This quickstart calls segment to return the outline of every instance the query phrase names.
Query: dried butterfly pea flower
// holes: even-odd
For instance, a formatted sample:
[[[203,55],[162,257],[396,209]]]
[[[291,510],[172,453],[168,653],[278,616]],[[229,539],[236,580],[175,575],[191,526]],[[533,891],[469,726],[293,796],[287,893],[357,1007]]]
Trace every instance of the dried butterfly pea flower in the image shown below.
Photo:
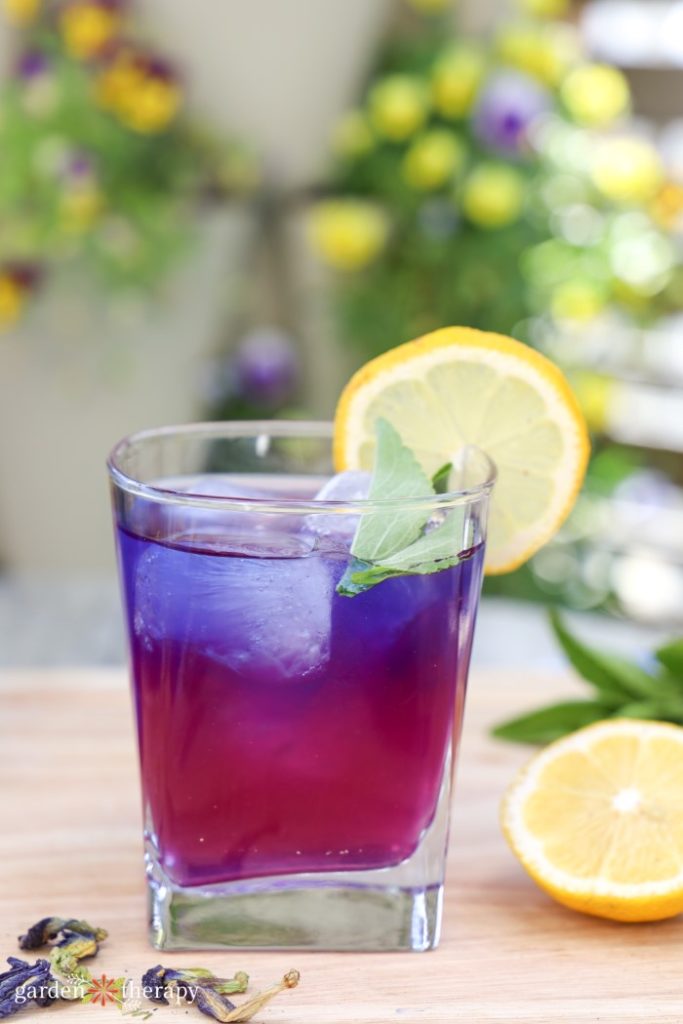
[[[23,935],[18,938],[21,949],[35,949],[48,945],[52,946],[49,959],[52,975],[59,984],[59,996],[65,999],[75,1000],[83,997],[88,986],[92,981],[92,976],[86,967],[80,966],[79,961],[97,954],[100,942],[107,938],[107,931],[82,920],[53,917],[45,917],[37,922]]]
[[[158,965],[146,972],[142,979],[143,988],[151,1000],[160,1003],[168,1003],[167,993],[173,992],[179,997],[201,1006],[204,1003],[218,1007],[220,1003],[224,1008],[233,1009],[233,1004],[228,1000],[219,998],[217,1002],[213,996],[223,997],[232,994],[245,992],[248,985],[249,977],[245,972],[239,971],[230,979],[219,978],[210,971],[202,968],[188,968],[177,970]]]
[[[200,968],[175,970],[158,965],[146,972],[142,979],[143,988],[153,1002],[168,1003],[167,993],[174,991],[195,1005],[203,1013],[224,1024],[240,1024],[249,1020],[274,997],[285,989],[296,987],[301,977],[296,969],[287,973],[280,983],[254,996],[239,1006],[235,1006],[227,997],[227,993],[245,992],[249,977],[243,972],[237,972],[233,979],[218,979],[210,971]]]
[[[56,985],[51,973],[51,965],[47,960],[41,959],[32,964],[14,957],[8,957],[9,970],[0,975],[0,1018],[6,1018],[33,1004],[44,1008],[56,1000]]]
[[[143,975],[141,981],[141,987],[146,996],[153,1002],[167,1004],[168,1001],[165,995],[165,986],[164,981],[166,970],[160,964],[147,970]]]
[[[61,918],[47,917],[40,920],[28,929],[27,933],[18,937],[18,942],[21,949],[26,950],[32,950],[37,949],[56,938],[59,931],[63,923]]]
[[[28,929],[27,933],[19,937],[20,948],[27,950],[37,949],[48,944],[63,946],[69,944],[74,944],[80,941],[84,950],[89,949],[94,946],[93,952],[74,953],[79,959],[85,956],[93,955],[97,952],[98,944],[106,939],[108,934],[106,930],[92,925],[85,921],[76,919],[64,919],[56,917],[45,917]]]
[[[193,1005],[202,1013],[216,1020],[221,1021],[226,1019],[230,1012],[235,1010],[235,1005],[227,996],[221,995],[208,987],[197,986],[194,993],[194,998],[191,1000]]]
[[[224,994],[236,994],[246,992],[249,982],[249,975],[243,971],[237,971],[231,979],[214,979],[211,986],[215,991]]]
[[[93,979],[89,970],[85,967],[80,965],[78,958],[72,955],[69,946],[63,948],[58,946],[53,949],[50,955],[50,962],[53,975],[59,983],[59,997],[69,1000],[77,1000],[83,998]]]
[[[241,1024],[252,1019],[261,1008],[282,991],[296,987],[301,979],[298,970],[290,970],[283,978],[281,982],[257,994],[227,1014],[214,1018],[225,1024]]]

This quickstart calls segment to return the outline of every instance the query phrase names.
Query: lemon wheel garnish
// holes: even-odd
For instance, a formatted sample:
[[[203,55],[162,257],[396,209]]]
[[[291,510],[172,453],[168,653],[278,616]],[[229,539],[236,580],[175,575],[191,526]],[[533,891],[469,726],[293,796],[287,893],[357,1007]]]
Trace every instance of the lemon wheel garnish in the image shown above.
[[[560,903],[589,914],[621,921],[650,921],[671,917],[683,911],[683,727],[663,723],[621,719],[596,723],[550,745],[534,757],[512,785],[503,803],[502,825],[509,844],[531,877]]]
[[[473,329],[448,327],[397,347],[366,364],[350,380],[340,397],[335,418],[334,455],[337,469],[371,468],[374,454],[374,425],[379,416],[391,421],[430,475],[455,456],[465,444],[477,445],[496,463],[498,475],[492,498],[487,545],[486,569],[489,574],[505,573],[518,567],[553,536],[571,509],[584,477],[590,447],[584,417],[564,375],[553,363],[532,348],[510,338]]]

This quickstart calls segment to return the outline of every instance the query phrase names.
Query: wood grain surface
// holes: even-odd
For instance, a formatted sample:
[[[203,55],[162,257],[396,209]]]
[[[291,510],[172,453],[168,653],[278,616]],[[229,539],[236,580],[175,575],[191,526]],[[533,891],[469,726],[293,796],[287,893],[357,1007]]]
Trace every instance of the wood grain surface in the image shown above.
[[[13,672],[0,675],[0,955],[17,955],[16,935],[44,914],[83,917],[109,929],[110,937],[91,966],[95,973],[138,979],[143,970],[157,963],[211,966],[219,975],[247,969],[255,989],[269,985],[292,966],[302,971],[301,986],[280,996],[256,1019],[274,1024],[389,1024],[393,1022],[574,1024],[580,1022],[683,1024],[683,919],[649,925],[620,925],[582,917],[555,904],[534,886],[510,854],[500,834],[497,817],[500,795],[529,750],[492,741],[485,735],[489,723],[560,694],[571,695],[575,684],[568,678],[526,677],[516,674],[476,674],[472,680],[457,790],[442,945],[427,954],[221,953],[160,954],[147,946],[136,761],[128,690],[121,671],[81,670],[70,672]],[[121,1019],[117,1008],[61,1003],[47,1010],[30,1009],[15,1018],[83,1022]],[[195,1009],[159,1007],[153,1021],[205,1019]]]

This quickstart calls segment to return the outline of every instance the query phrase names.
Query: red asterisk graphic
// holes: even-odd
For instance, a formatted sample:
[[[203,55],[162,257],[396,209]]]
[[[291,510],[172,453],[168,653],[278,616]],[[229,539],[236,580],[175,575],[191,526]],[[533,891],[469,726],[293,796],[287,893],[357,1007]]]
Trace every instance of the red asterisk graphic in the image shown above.
[[[117,1003],[121,999],[120,981],[116,979],[110,979],[104,974],[99,978],[93,978],[85,993],[85,1001],[105,1006],[109,1003]]]

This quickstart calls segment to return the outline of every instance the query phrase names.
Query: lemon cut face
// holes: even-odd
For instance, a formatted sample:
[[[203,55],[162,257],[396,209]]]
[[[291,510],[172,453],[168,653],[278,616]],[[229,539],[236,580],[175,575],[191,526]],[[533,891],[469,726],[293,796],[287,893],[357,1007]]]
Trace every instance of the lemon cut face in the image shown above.
[[[445,328],[398,347],[369,362],[354,375],[342,393],[335,418],[334,452],[337,469],[371,469],[374,455],[374,424],[382,416],[394,425],[430,476],[447,461],[454,461],[463,446],[474,445],[486,452],[496,465],[498,476],[491,503],[487,544],[486,571],[492,575],[516,569],[552,537],[571,510],[585,473],[590,448],[585,420],[566,378],[552,362],[526,345],[504,336],[469,328]]]
[[[531,877],[561,904],[589,914],[621,921],[651,921],[671,917],[683,911],[683,727],[657,722],[622,719],[597,723],[555,742],[533,758],[512,785],[502,805],[502,824],[508,843]]]

